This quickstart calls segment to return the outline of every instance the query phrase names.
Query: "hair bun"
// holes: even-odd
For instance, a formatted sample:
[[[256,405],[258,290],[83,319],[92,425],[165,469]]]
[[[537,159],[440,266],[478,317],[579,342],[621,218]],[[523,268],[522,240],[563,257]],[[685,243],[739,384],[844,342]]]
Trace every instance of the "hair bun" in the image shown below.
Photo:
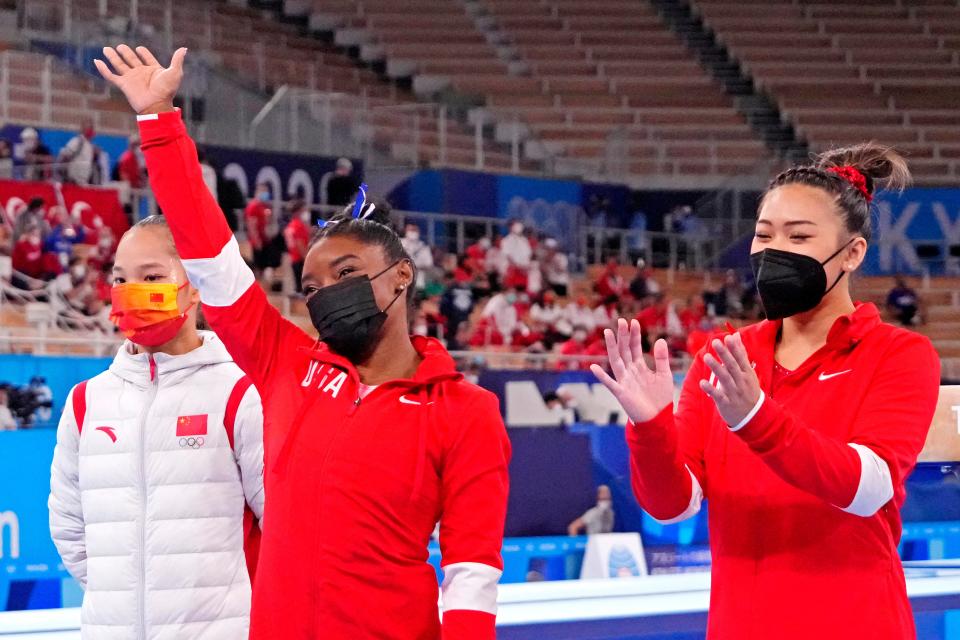
[[[377,223],[392,228],[391,207],[386,201],[378,199],[376,200],[368,200],[363,206],[357,219]],[[332,219],[338,222],[353,220],[353,211],[355,207],[355,201],[348,205]]]
[[[871,142],[828,150],[815,157],[815,167],[822,170],[846,166],[853,166],[866,178],[866,187],[871,196],[877,189],[902,190],[911,183],[911,175],[905,159],[891,147]]]

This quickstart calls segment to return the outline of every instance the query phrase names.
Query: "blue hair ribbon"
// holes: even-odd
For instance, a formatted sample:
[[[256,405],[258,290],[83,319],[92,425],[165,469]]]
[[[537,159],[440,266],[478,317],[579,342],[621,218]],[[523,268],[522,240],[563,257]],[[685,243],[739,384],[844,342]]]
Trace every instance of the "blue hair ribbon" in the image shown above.
[[[352,218],[356,219],[360,217],[367,200],[367,185],[363,182],[359,188],[358,193],[352,213]]]

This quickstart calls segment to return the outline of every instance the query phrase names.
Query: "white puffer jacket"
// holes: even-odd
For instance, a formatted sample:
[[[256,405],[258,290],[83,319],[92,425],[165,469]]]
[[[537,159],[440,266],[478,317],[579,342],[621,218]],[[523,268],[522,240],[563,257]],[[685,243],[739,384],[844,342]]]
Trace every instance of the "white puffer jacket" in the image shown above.
[[[73,390],[60,421],[52,469],[49,505],[51,534],[66,567],[85,589],[82,611],[83,640],[239,640],[247,638],[251,590],[244,554],[242,524],[246,503],[258,518],[262,515],[263,487],[262,409],[258,393],[252,385],[243,395],[235,416],[232,448],[224,423],[229,397],[243,375],[214,333],[202,332],[203,346],[180,356],[132,354],[126,342],[107,371],[87,381],[85,419],[78,429],[73,407]]]

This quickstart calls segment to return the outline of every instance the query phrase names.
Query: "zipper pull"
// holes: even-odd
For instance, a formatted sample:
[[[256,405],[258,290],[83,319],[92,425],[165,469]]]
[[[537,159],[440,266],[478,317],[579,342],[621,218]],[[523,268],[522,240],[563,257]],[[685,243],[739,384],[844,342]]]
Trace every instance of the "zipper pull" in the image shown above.
[[[357,397],[348,411],[348,415],[351,416],[355,414],[358,409],[361,403],[361,398]]]
[[[154,382],[156,377],[157,371],[156,363],[154,359],[153,354],[149,354],[150,382]]]

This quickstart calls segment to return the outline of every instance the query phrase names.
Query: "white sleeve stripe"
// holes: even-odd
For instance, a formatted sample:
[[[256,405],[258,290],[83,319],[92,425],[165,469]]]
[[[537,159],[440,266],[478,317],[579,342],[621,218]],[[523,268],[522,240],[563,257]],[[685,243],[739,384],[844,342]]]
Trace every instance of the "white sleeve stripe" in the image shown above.
[[[138,122],[153,120],[159,120],[159,114],[155,113],[151,113],[149,114],[141,114],[136,116],[137,123]]]
[[[674,524],[687,519],[695,515],[700,511],[703,494],[702,488],[698,480],[686,464],[685,467],[690,475],[692,483],[691,498],[687,508],[677,516],[669,519],[662,520],[654,518],[658,523],[665,525]]]
[[[761,390],[760,396],[757,402],[751,410],[736,426],[730,427],[730,432],[735,432],[741,429],[749,423],[754,418],[761,408],[765,400],[765,393]]]
[[[255,282],[254,275],[242,258],[236,238],[232,236],[217,256],[212,258],[184,259],[183,263],[189,279],[193,286],[199,290],[201,300],[204,304],[215,307],[227,307],[233,305]]]
[[[460,610],[480,611],[495,615],[497,611],[497,587],[502,571],[488,565],[472,562],[461,562],[443,566],[444,578],[441,588],[442,596],[441,601],[443,611]]]
[[[890,470],[887,463],[868,447],[854,443],[847,444],[859,453],[861,468],[860,480],[853,500],[849,506],[840,508],[846,512],[863,517],[873,516],[878,510],[891,500],[894,494]]]

